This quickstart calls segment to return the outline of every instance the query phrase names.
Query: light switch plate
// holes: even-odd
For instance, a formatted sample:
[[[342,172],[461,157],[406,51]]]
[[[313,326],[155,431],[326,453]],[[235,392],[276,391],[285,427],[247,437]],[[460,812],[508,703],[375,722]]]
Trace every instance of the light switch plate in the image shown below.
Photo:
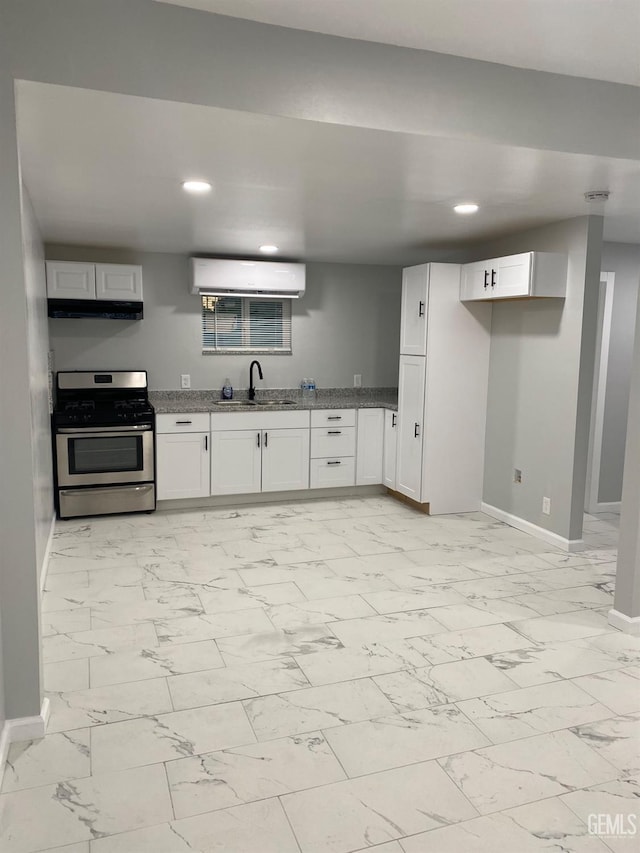
[[[353,383],[354,387],[358,387],[358,388],[362,386],[362,375],[360,374],[354,374],[354,381]]]
[[[190,389],[191,387],[191,382],[190,375],[188,374],[182,374],[181,377],[181,388],[184,389]]]

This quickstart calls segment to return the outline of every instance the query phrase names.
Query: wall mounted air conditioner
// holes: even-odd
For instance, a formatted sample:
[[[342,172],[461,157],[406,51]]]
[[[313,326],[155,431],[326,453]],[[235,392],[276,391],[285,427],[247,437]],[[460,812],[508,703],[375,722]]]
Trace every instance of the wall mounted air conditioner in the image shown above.
[[[222,296],[233,295],[278,298],[297,298],[303,296],[305,291],[305,264],[247,260],[212,259],[208,258],[192,258],[191,290],[192,294]]]

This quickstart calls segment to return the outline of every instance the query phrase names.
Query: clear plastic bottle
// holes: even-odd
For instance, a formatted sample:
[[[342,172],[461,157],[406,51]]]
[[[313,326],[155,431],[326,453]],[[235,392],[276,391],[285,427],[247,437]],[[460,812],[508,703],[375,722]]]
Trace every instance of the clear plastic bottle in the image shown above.
[[[316,384],[315,379],[311,378],[304,378],[301,382],[301,387],[303,400],[316,400]]]
[[[221,396],[223,400],[229,400],[233,399],[233,390],[230,379],[227,377],[224,381],[224,383]]]

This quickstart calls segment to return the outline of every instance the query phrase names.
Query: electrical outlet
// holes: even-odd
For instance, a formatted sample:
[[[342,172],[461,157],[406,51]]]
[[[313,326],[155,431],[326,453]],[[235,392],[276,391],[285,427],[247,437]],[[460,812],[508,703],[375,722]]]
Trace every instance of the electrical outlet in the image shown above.
[[[543,497],[542,504],[542,514],[550,515],[551,509],[551,499],[548,497]]]
[[[362,386],[362,375],[360,374],[354,374],[353,381],[353,386],[358,388]]]
[[[188,374],[182,374],[181,377],[181,388],[184,389],[190,389],[191,387],[191,382],[190,375]]]
[[[522,482],[522,473],[521,469],[514,468],[514,483],[521,484]]]

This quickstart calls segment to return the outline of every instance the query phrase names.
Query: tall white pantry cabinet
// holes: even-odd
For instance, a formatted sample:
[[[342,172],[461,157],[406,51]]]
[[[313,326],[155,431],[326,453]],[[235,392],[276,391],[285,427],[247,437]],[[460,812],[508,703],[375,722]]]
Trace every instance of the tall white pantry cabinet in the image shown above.
[[[403,269],[399,382],[396,490],[419,503],[428,505],[431,514],[477,511],[481,509],[490,342],[491,304],[460,302],[461,265],[433,263]]]

